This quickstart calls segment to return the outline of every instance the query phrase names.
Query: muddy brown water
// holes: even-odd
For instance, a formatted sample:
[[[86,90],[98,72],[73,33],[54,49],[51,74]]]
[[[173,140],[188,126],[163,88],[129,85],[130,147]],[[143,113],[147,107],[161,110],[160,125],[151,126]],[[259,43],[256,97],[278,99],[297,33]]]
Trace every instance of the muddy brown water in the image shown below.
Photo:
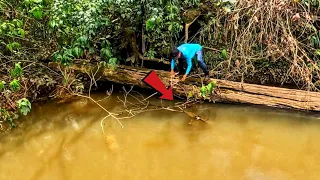
[[[78,180],[82,179],[103,180],[160,180],[169,179],[180,180],[238,179],[251,180],[320,179],[320,121],[314,116],[291,112],[245,106],[218,104],[203,104],[193,109],[194,112],[209,118],[210,123],[206,124],[197,121],[189,125],[190,118],[185,114],[166,111],[147,112],[130,119],[121,120],[125,128],[120,127],[118,123],[112,119],[106,119],[104,126],[106,136],[102,133],[101,120],[105,115],[104,110],[84,99],[66,103],[49,102],[40,106],[34,107],[32,113],[22,120],[22,127],[2,136],[0,140],[0,180],[34,180],[38,179],[53,180]],[[120,105],[115,95],[101,102],[103,106],[112,111]],[[94,98],[100,98],[99,94]]]

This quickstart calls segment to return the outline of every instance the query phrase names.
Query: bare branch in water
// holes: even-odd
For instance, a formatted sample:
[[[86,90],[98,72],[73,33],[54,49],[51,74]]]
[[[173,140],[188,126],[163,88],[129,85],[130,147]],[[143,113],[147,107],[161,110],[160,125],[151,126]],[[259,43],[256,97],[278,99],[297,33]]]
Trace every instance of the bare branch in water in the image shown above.
[[[125,128],[124,127],[120,120],[132,118],[140,114],[145,112],[156,111],[164,110],[173,112],[184,113],[194,120],[200,120],[198,121],[207,122],[203,118],[191,112],[184,110],[189,106],[191,106],[200,101],[196,100],[192,100],[188,99],[184,102],[177,102],[172,105],[164,107],[161,101],[160,105],[152,104],[149,100],[159,92],[154,93],[147,97],[145,97],[140,93],[133,90],[134,86],[131,86],[128,91],[123,85],[123,97],[116,96],[121,104],[122,102],[122,109],[114,112],[109,111],[107,108],[100,104],[100,102],[107,99],[112,95],[113,91],[113,87],[106,93],[106,97],[98,100],[93,99],[91,96],[92,87],[93,85],[97,86],[97,82],[96,78],[99,68],[94,72],[90,71],[90,72],[86,71],[86,73],[90,79],[90,85],[88,95],[84,95],[73,91],[71,87],[75,80],[71,78],[71,73],[66,70],[60,71],[65,73],[64,74],[70,81],[65,87],[61,87],[66,90],[72,95],[88,99],[98,106],[108,114],[102,118],[100,124],[103,134],[106,135],[104,128],[105,120],[111,117],[111,118],[115,120],[120,124],[121,128]],[[173,86],[177,85],[180,86],[177,81],[171,85]]]

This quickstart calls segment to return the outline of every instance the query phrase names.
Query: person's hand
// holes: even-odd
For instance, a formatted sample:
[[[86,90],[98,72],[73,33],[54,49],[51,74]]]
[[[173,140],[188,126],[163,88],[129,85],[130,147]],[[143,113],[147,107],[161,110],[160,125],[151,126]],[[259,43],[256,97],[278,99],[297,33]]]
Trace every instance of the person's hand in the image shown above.
[[[170,73],[171,77],[172,79],[175,75],[174,71],[172,69]]]
[[[186,74],[182,77],[181,81],[185,81],[185,80],[187,76]]]

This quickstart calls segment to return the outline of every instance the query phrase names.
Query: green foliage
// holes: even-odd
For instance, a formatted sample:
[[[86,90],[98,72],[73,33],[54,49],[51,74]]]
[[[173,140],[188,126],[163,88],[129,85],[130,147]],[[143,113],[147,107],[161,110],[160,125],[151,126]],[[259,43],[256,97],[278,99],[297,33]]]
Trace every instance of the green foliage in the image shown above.
[[[144,30],[144,37],[147,43],[145,52],[148,57],[163,56],[168,54],[177,40],[179,35],[182,31],[183,27],[183,23],[181,15],[184,7],[198,7],[200,0],[191,0],[181,1],[177,0],[165,1],[149,1],[133,0],[129,1],[97,0],[93,1],[85,0],[53,0],[50,12],[50,19],[48,26],[58,39],[60,49],[53,54],[54,60],[60,62],[65,65],[70,65],[74,58],[86,57],[99,53],[101,60],[112,63],[116,57],[119,61],[127,59],[128,57],[119,58],[121,48],[127,48],[132,42],[132,37],[124,32],[129,28],[133,35],[141,34]],[[79,38],[84,38],[86,46],[80,45]],[[72,49],[72,56],[68,53],[68,49]]]
[[[0,91],[4,90],[6,82],[2,80],[1,82],[0,80]]]
[[[102,40],[102,49],[100,51],[100,57],[104,60],[108,60],[110,63],[110,59],[114,58],[113,57],[112,49],[111,44],[108,40],[104,40],[103,42]]]
[[[20,88],[20,85],[19,80],[15,79],[12,81],[11,81],[9,85],[10,85],[10,89],[15,92],[16,90],[17,92]]]
[[[15,27],[20,28],[23,26],[23,22],[21,20],[17,19],[13,19],[12,22],[15,26]]]
[[[147,54],[147,57],[151,59],[155,57],[156,52],[152,49],[151,49],[147,52],[146,56]]]
[[[111,67],[115,67],[117,63],[117,58],[110,58],[109,60],[109,64]]]
[[[49,1],[37,0],[24,0],[23,3],[23,7],[27,9],[28,9],[28,13],[34,18],[37,20],[41,20],[43,18],[44,14],[44,6],[47,6]]]
[[[72,63],[72,59],[77,58],[79,58],[85,55],[85,51],[86,51],[90,54],[92,54],[94,53],[94,49],[90,46],[87,36],[81,36],[70,46],[66,46],[61,49],[53,54],[53,57],[54,61],[59,62],[66,66],[71,64]]]
[[[3,110],[0,106],[0,120],[6,121],[10,123],[11,127],[15,127],[16,126],[13,121],[18,118],[18,115],[15,113],[11,113],[8,111],[4,109]]]
[[[88,36],[84,35],[82,36],[81,36],[75,41],[74,46],[80,46],[82,48],[89,48],[90,46],[88,38]]]
[[[26,115],[31,111],[31,104],[28,99],[24,98],[23,98],[19,100],[18,103],[18,108],[21,114]]]
[[[64,49],[60,51],[57,51],[57,52],[53,54],[54,60],[54,61],[58,61],[62,64],[66,66],[71,64],[71,61],[73,57],[72,50],[73,49]]]
[[[14,52],[12,51],[18,49],[21,47],[20,43],[16,42],[11,42],[13,43],[10,43],[6,45],[6,50],[7,48],[10,52]]]
[[[52,7],[52,21],[56,22],[55,24],[62,29],[73,32],[72,29],[67,28],[72,26],[83,32],[89,33],[90,30],[93,31],[95,30],[90,28],[99,28],[100,25],[104,25],[109,23],[108,19],[105,19],[105,17],[101,16],[103,8],[104,2],[103,0],[93,0],[95,1],[83,0],[78,1],[76,0],[54,0]]]
[[[201,96],[205,98],[206,97],[212,95],[212,92],[215,87],[216,87],[216,83],[213,81],[211,82],[205,86],[204,85],[200,88],[200,92]]]
[[[82,48],[78,47],[74,47],[72,50],[72,55],[77,58],[82,56],[84,52]]]
[[[17,63],[15,63],[15,66],[13,70],[11,70],[11,77],[18,77],[23,75],[23,70],[21,66],[21,62]]]
[[[18,119],[19,116],[17,112],[10,112],[0,107],[0,120],[6,121],[10,123],[11,127],[15,127],[16,126],[14,122],[14,120]],[[29,100],[25,98],[23,98],[17,101],[18,111],[22,114],[26,116],[31,110],[31,104]]]
[[[6,37],[6,39],[4,39],[5,48],[9,51],[12,52],[15,50],[19,49],[21,46],[21,44],[13,39],[17,37],[24,38],[26,34],[25,32],[26,31],[22,29],[23,23],[22,21],[18,19],[14,19],[11,21],[7,20],[2,22],[0,18],[0,36]]]
[[[180,1],[166,1],[157,3],[153,2],[149,2],[145,4],[146,14],[146,25],[147,35],[148,40],[151,44],[149,49],[159,49],[160,51],[154,53],[156,54],[168,54],[172,48],[172,46],[177,39],[178,35],[183,29],[183,22],[180,13],[181,9],[178,7],[183,7],[184,3]]]
[[[106,57],[108,59],[112,57],[112,56],[111,52],[109,48],[102,48],[100,52],[101,52],[101,57]]]
[[[227,57],[227,53],[226,49],[223,49],[221,52],[221,57],[224,59],[228,58]]]
[[[21,28],[23,24],[24,23],[20,20],[18,19],[14,19],[11,21],[1,22],[1,19],[0,22],[0,35],[3,35],[11,37],[25,37],[25,31],[22,29]]]
[[[42,19],[43,15],[43,13],[42,6],[37,6],[33,7],[29,12],[33,14],[31,15],[35,16],[33,17],[37,19]]]
[[[194,94],[193,93],[192,91],[189,91],[187,96],[187,100],[188,99],[192,98]]]
[[[11,91],[7,90],[5,86],[6,84],[5,80],[0,81],[0,93],[2,97],[6,97],[4,99],[8,98],[12,96],[13,98],[10,100],[13,102],[15,101],[14,98],[21,99],[17,101],[17,109],[15,109],[8,111],[4,108],[2,106],[6,104],[0,104],[1,105],[0,110],[0,122],[1,120],[9,122],[12,127],[16,127],[13,121],[19,117],[18,112],[19,110],[21,114],[22,114],[26,115],[31,109],[31,103],[25,98],[21,98],[22,93],[20,91],[19,93],[20,87],[20,83],[19,78],[21,81],[23,74],[23,70],[21,66],[21,62],[19,62],[14,64],[14,68],[10,70],[8,70],[8,73],[7,80],[14,79],[9,83],[9,88]]]
[[[317,49],[315,53],[316,55],[320,56],[320,49]]]
[[[54,0],[51,9],[51,19],[49,23],[49,26],[53,32],[57,35],[60,48],[57,52],[56,51],[53,55],[54,60],[60,62],[64,65],[71,65],[73,58],[80,58],[88,55],[92,55],[100,51],[101,57],[107,58],[107,60],[113,57],[112,53],[112,49],[109,42],[109,46],[104,45],[101,49],[97,47],[95,43],[99,43],[100,44],[106,42],[106,38],[100,38],[101,42],[97,41],[93,42],[93,39],[99,35],[99,31],[109,27],[110,23],[108,16],[103,14],[103,10],[107,3],[107,2],[100,0],[91,1],[87,0],[82,0],[78,1],[74,0]]]
[[[318,0],[301,0],[301,1],[305,6],[313,8],[320,8],[320,1]]]
[[[104,0],[96,0],[92,1],[86,0],[53,0],[51,8],[51,19],[49,23],[50,27],[58,32],[58,37],[63,41],[68,40],[72,40],[73,37],[79,37],[85,35],[90,38],[96,35],[97,31],[103,26],[106,26],[110,24],[109,19],[105,16],[103,16],[103,5],[105,5]]]

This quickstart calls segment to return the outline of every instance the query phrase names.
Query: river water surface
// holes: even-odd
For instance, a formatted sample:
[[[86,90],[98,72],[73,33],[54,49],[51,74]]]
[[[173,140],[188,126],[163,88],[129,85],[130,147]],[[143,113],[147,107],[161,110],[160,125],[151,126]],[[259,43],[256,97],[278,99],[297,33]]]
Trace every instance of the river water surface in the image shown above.
[[[122,120],[123,128],[113,119],[107,119],[104,126],[105,136],[102,132],[101,119],[107,114],[100,108],[85,99],[66,103],[49,102],[43,105],[33,108],[32,113],[22,120],[22,127],[2,136],[0,140],[0,180],[34,180],[38,179],[53,180],[78,180],[82,179],[103,180],[166,180],[194,180],[231,179],[258,180],[320,179],[320,122],[317,117],[290,112],[276,111],[272,109],[264,109],[247,106],[216,104],[201,105],[193,111],[208,118],[210,123],[194,122],[188,125],[190,118],[185,114],[167,111],[146,112],[130,119]],[[116,95],[102,102],[105,108],[112,110],[118,106]]]

